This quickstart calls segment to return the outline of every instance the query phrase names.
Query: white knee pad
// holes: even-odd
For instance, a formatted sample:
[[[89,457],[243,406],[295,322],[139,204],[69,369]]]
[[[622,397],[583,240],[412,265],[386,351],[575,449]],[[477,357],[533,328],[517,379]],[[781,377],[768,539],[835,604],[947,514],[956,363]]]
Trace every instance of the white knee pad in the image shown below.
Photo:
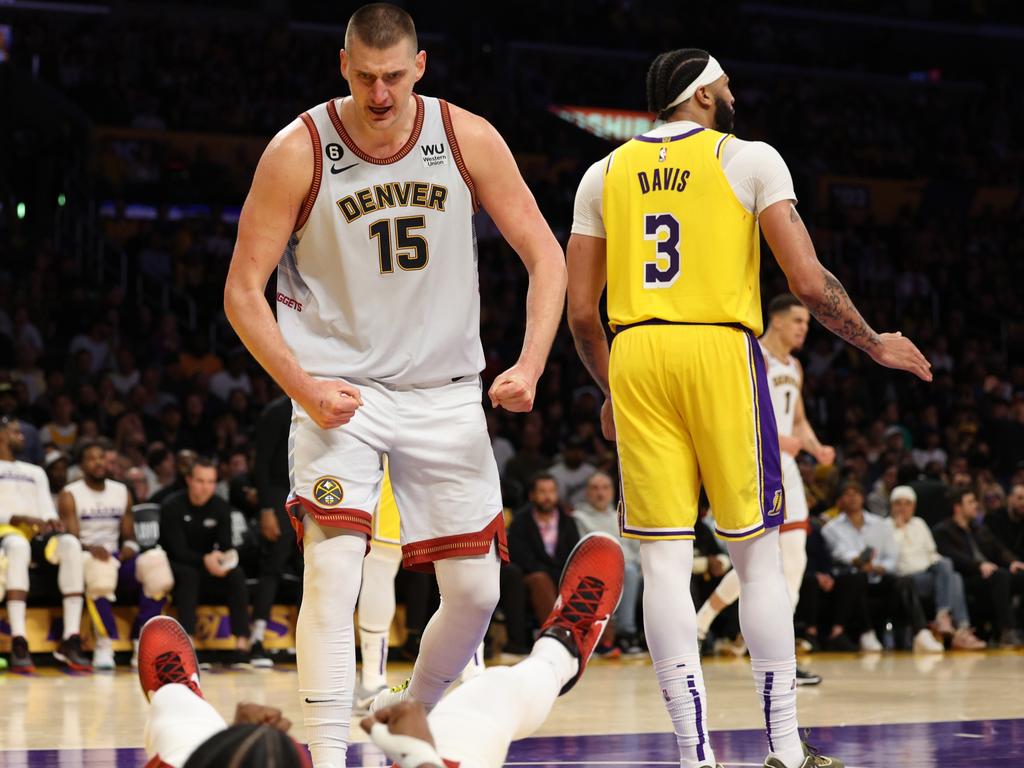
[[[82,556],[82,565],[86,595],[91,601],[103,598],[114,602],[120,566],[120,562],[112,556],[105,561],[94,557],[86,551]]]
[[[29,567],[31,559],[31,548],[29,542],[19,535],[7,535],[0,544],[0,555],[5,556],[6,562],[6,567],[3,571],[3,575],[6,579],[6,590],[27,591],[29,586]],[[0,589],[0,598],[4,590]]]
[[[84,583],[83,554],[79,540],[70,534],[61,534],[55,537],[57,541],[55,549],[58,568],[58,584],[62,595],[72,595],[84,593]],[[50,550],[49,544],[47,550],[48,554]]]
[[[136,558],[135,569],[136,577],[145,596],[155,600],[161,600],[172,591],[174,584],[173,574],[165,550],[154,548],[140,554]]]

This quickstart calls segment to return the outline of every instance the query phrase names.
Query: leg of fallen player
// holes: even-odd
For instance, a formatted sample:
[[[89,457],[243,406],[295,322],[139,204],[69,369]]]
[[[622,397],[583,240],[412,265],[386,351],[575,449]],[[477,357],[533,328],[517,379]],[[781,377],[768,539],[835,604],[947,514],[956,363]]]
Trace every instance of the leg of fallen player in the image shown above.
[[[427,716],[421,704],[411,701],[379,711],[361,722],[375,743],[403,768],[420,768],[424,766],[456,766],[460,768],[501,768],[511,741],[529,736],[544,722],[556,698],[575,686],[621,597],[623,580],[622,550],[616,539],[602,533],[593,533],[583,538],[569,557],[560,581],[559,598],[528,658],[513,667],[492,667],[455,690]]]

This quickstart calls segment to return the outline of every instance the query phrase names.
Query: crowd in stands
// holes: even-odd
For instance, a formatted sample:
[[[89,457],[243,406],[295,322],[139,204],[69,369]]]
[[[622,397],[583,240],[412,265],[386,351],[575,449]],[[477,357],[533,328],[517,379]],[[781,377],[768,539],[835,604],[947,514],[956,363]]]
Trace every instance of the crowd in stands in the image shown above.
[[[836,465],[823,467],[805,453],[799,459],[812,514],[808,569],[796,620],[807,646],[845,650],[911,646],[922,628],[969,645],[968,634],[992,645],[1019,645],[1024,613],[1024,320],[1016,267],[1024,255],[1020,179],[1024,155],[1006,126],[1024,104],[1015,88],[997,99],[1000,83],[968,70],[960,75],[984,81],[981,91],[827,83],[808,76],[791,90],[780,76],[735,77],[738,134],[775,143],[792,167],[803,210],[821,259],[842,281],[871,324],[910,335],[931,360],[936,380],[928,385],[874,366],[865,356],[814,326],[802,351],[806,413],[822,441],[837,446]],[[107,441],[109,477],[127,482],[137,502],[207,505],[189,485],[197,456],[212,458],[217,498],[248,522],[234,525],[233,541],[247,537],[239,570],[251,577],[300,567],[282,507],[285,490],[261,453],[258,424],[288,402],[233,337],[223,316],[221,293],[234,239],[233,225],[215,216],[135,221],[119,209],[104,221],[105,252],[125,256],[129,276],[115,285],[99,280],[46,236],[22,234],[0,244],[0,413],[21,419],[27,439],[23,458],[46,468],[54,495],[75,475],[76,445],[99,438]],[[93,21],[34,26],[14,42],[15,65],[51,48],[61,56],[43,59],[41,74],[100,122],[141,128],[241,132],[268,136],[305,108],[342,90],[334,67],[337,42],[321,35],[322,57],[308,56],[310,33],[260,28],[256,45],[247,30],[213,28],[200,35],[156,36],[142,22]],[[501,607],[510,651],[528,648],[530,630],[550,608],[561,563],[581,533],[616,529],[616,453],[599,430],[600,393],[580,363],[564,326],[539,386],[534,412],[525,416],[487,410],[503,486],[513,564],[504,575]],[[425,87],[488,117],[502,130],[514,152],[546,158],[527,178],[558,236],[567,236],[575,187],[584,169],[612,147],[550,116],[540,104],[570,100],[576,72],[554,70],[540,55],[519,73],[513,111],[485,83],[499,69],[493,60],[469,77],[470,52],[443,42]],[[157,145],[139,144],[97,182],[114,199],[141,189],[175,190],[192,202],[240,205],[251,169],[228,157],[166,155]],[[478,220],[485,385],[519,355],[527,275],[483,213]],[[879,220],[817,197],[817,179],[825,172],[895,176],[927,182],[920,204]],[[627,541],[627,593],[603,649],[643,649],[638,552]],[[605,82],[604,105],[642,107],[643,62]],[[709,528],[692,588],[699,603],[729,566]],[[175,288],[195,304],[193,319],[133,291],[138,275]],[[418,603],[407,618],[413,639],[429,615],[430,585],[403,573],[400,591]],[[1008,206],[976,205],[973,191],[983,180],[1018,190]],[[793,66],[801,51],[760,35],[739,59],[754,59],[777,47]],[[785,290],[785,280],[765,251],[762,282],[765,299]],[[712,630],[737,648],[735,616],[726,610]],[[261,614],[277,594],[265,582],[254,589]],[[231,619],[242,633],[238,604]],[[621,20],[622,35],[637,31]]]

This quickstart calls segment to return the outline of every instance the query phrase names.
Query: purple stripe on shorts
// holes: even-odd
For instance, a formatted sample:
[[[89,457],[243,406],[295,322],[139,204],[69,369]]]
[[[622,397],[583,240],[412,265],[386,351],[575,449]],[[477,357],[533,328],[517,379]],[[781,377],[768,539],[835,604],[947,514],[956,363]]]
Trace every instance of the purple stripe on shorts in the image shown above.
[[[640,537],[649,537],[654,538],[666,536],[695,536],[695,529],[669,529],[653,531],[642,531],[623,526],[622,532],[631,534]]]
[[[385,667],[388,650],[388,637],[386,636],[381,639],[380,661],[379,666],[379,675],[385,675]]]
[[[761,506],[762,518],[766,529],[780,526],[785,521],[785,498],[782,479],[781,457],[774,411],[771,400],[765,361],[759,344],[753,333],[747,330],[753,367],[752,374],[756,397],[754,403],[758,421],[760,437],[758,443],[759,469],[762,493]]]
[[[770,753],[775,751],[772,736],[771,719],[771,693],[773,688],[774,672],[765,672],[765,684],[763,697],[764,701],[764,714]]]
[[[698,127],[687,132],[673,136],[667,137],[653,137],[642,135],[634,137],[637,141],[649,143],[668,143],[687,138],[704,130],[704,127]]]
[[[741,540],[751,536],[765,529],[765,525],[763,524],[744,532],[740,533],[722,531],[721,529],[715,528],[715,534],[721,538],[729,540]]]

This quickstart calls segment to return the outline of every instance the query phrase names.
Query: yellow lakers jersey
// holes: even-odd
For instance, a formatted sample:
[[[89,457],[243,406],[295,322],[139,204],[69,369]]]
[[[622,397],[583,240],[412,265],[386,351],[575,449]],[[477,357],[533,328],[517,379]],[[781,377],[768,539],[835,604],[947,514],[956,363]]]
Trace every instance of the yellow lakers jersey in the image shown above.
[[[603,190],[603,217],[607,236],[608,315],[613,328],[649,320],[704,324],[739,323],[760,336],[762,329],[759,277],[759,230],[756,216],[744,209],[729,184],[720,163],[721,147],[732,137],[708,129],[699,128],[665,138],[643,136],[630,140],[612,153],[606,162]]]

